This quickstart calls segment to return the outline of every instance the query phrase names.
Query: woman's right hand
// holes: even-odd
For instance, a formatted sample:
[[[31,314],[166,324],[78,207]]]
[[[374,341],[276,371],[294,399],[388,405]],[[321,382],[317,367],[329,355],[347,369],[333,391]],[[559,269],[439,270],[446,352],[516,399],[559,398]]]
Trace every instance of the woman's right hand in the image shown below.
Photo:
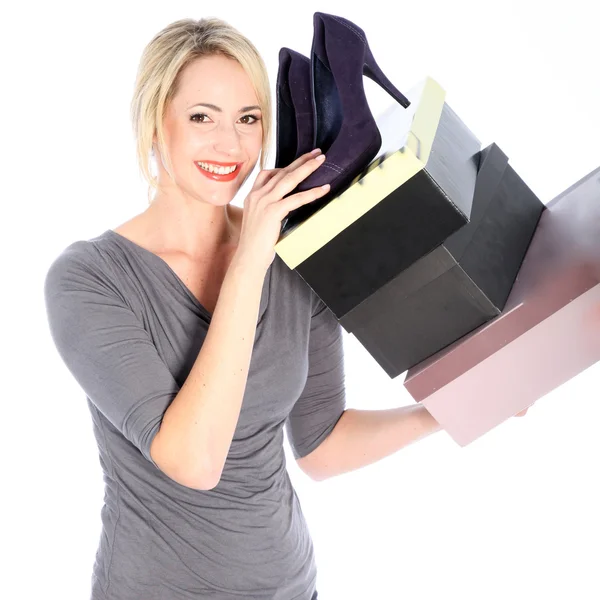
[[[329,190],[329,186],[314,188],[285,197],[324,162],[325,156],[317,149],[301,156],[285,168],[263,170],[259,173],[251,190],[244,202],[242,225],[236,257],[267,270],[275,256],[274,248],[279,238],[283,219],[294,209],[324,196]]]

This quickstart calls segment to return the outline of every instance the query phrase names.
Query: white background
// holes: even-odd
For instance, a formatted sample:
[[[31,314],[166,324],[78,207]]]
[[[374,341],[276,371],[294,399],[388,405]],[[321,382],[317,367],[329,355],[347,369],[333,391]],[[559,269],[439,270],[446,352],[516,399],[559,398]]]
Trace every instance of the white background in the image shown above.
[[[1,259],[2,263],[3,411],[1,443],[4,572],[0,580],[2,598],[84,600],[89,597],[91,571],[99,536],[103,483],[86,400],[52,346],[43,305],[42,280],[51,261],[71,241],[92,237],[129,219],[146,208],[146,187],[138,174],[128,111],[137,65],[143,48],[155,33],[176,19],[219,15],[254,41],[268,65],[273,92],[279,47],[287,46],[309,55],[312,33],[312,15],[315,10],[345,16],[362,27],[380,67],[404,91],[429,74],[447,90],[447,102],[485,145],[495,141],[508,155],[512,166],[545,203],[600,165],[599,35],[591,1],[525,2],[446,1],[377,3],[353,2],[281,2],[33,2],[1,8],[0,59],[2,63],[1,123],[2,213]],[[600,599],[599,565],[598,410],[600,363],[538,401],[523,418],[512,418],[464,449],[443,432],[436,433],[369,467],[317,484],[300,472],[286,446],[289,468],[314,538],[318,561],[319,600],[425,599],[460,598],[464,600],[567,598]],[[355,339],[345,333],[347,407],[375,409],[412,404],[401,377],[391,381]],[[392,101],[381,89],[365,79],[375,114]],[[244,193],[233,201],[242,207]]]

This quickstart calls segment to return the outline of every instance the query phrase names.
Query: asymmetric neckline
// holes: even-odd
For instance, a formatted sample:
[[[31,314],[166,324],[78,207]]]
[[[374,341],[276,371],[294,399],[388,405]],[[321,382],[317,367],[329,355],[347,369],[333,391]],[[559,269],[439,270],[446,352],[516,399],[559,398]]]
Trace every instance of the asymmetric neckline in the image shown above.
[[[119,233],[111,229],[107,229],[103,235],[107,235],[118,241],[121,241],[129,247],[137,251],[138,253],[157,264],[171,276],[193,303],[195,307],[205,313],[210,320],[213,315],[198,299],[172,267],[160,256]],[[259,321],[265,311],[267,299],[265,293],[265,285],[268,281],[270,288],[271,276],[271,270],[274,260],[269,267],[263,283],[263,288],[260,305]]]

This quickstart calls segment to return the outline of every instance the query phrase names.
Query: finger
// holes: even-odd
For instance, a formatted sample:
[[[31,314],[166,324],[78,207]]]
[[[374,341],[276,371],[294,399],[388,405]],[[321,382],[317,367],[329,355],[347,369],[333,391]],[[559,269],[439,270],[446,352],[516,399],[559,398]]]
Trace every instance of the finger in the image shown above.
[[[279,199],[284,197],[292,191],[305,179],[325,162],[325,155],[321,154],[316,157],[312,158],[301,164],[296,168],[275,181],[275,177],[272,181],[272,188],[265,191],[273,197]]]
[[[321,149],[317,148],[309,152],[303,154],[298,157],[283,169],[287,170],[292,170],[296,168],[302,164],[321,154]]]
[[[299,167],[309,162],[321,153],[320,149],[317,148],[311,152],[303,154],[287,166],[280,169],[276,176],[270,180],[271,184],[265,187],[264,191],[267,193],[271,191],[277,183],[279,181],[284,178],[287,174],[292,172]]]
[[[328,193],[330,189],[330,184],[317,187],[291,195],[281,200],[277,204],[284,213],[283,217],[293,210],[303,205],[322,197]]]
[[[255,180],[254,184],[252,188],[253,191],[261,188],[282,169],[276,168],[278,169],[269,169],[261,170],[257,176]]]

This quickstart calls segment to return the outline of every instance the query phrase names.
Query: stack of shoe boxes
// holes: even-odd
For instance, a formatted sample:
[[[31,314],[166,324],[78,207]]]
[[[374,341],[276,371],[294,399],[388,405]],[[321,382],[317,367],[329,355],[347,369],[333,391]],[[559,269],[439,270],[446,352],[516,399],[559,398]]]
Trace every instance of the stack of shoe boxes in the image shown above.
[[[282,237],[274,249],[290,268],[294,268],[319,295],[347,331],[353,334],[392,378],[399,375],[481,325],[500,315],[530,242],[544,206],[509,165],[507,157],[495,143],[482,150],[480,142],[446,102],[444,89],[429,76],[406,95],[412,103],[408,109],[395,104],[376,121],[382,136],[382,148],[377,158],[347,189]]]

